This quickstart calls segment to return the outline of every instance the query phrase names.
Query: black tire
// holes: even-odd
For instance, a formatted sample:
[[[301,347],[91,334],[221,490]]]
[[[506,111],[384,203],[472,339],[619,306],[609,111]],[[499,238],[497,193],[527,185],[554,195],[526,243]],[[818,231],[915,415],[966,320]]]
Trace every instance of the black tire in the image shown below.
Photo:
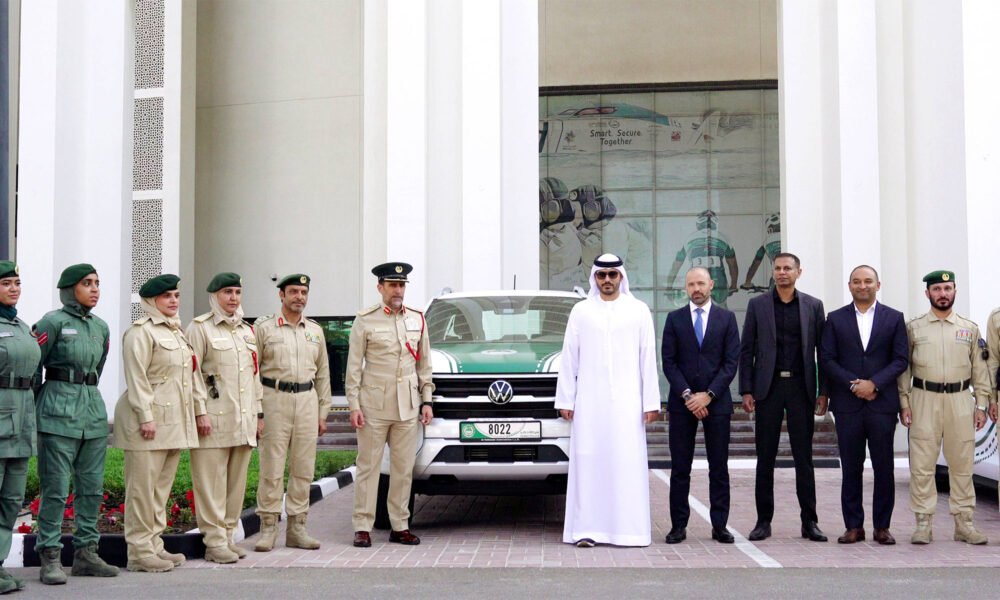
[[[388,530],[391,526],[388,513],[387,502],[389,483],[389,476],[385,474],[380,474],[378,486],[376,507],[375,512],[374,528],[380,530]]]
[[[387,500],[389,485],[389,476],[385,474],[380,474],[375,515],[374,528],[380,530],[390,530],[391,524],[388,513]],[[412,519],[414,509],[415,495],[411,487],[409,498],[408,508]]]

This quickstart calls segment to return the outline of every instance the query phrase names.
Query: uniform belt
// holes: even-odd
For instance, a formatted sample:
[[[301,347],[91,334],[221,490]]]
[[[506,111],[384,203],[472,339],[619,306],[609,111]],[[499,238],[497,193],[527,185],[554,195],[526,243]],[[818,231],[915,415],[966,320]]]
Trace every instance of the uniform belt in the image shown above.
[[[779,370],[776,375],[780,378],[792,378],[797,376],[796,372],[788,370]]]
[[[54,367],[45,369],[46,380],[62,381],[77,384],[92,386],[98,386],[99,378],[97,373],[84,373],[69,369]]]
[[[32,385],[32,377],[8,377],[0,379],[0,388],[7,389],[31,389]]]
[[[296,393],[307,391],[312,389],[314,385],[312,381],[299,383],[293,382],[280,381],[265,377],[261,377],[261,381],[263,385],[283,392]]]
[[[962,382],[942,383],[922,380],[921,378],[913,377],[913,386],[928,391],[936,393],[957,393],[969,388],[971,382],[971,378]]]

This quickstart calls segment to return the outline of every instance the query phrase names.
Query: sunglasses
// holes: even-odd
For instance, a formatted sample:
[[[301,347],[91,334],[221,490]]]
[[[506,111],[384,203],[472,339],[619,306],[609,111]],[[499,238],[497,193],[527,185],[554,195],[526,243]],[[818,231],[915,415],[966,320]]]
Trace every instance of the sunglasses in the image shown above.
[[[615,270],[611,270],[609,271],[597,271],[595,274],[596,279],[600,280],[605,279],[613,280],[618,279],[620,275],[619,271]]]

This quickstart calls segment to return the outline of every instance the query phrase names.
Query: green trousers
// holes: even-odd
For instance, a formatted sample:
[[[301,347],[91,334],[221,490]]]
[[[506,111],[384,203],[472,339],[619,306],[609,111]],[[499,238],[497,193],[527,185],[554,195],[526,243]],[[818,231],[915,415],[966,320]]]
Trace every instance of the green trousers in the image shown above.
[[[103,496],[103,485],[107,438],[79,439],[38,432],[38,469],[41,499],[38,517],[38,535],[35,548],[61,547],[61,531],[71,480],[73,485],[75,522],[74,547],[81,548],[100,541],[96,525]]]
[[[29,457],[21,458],[0,458],[0,565],[6,559],[10,551],[13,529],[17,516],[22,506],[28,469]]]

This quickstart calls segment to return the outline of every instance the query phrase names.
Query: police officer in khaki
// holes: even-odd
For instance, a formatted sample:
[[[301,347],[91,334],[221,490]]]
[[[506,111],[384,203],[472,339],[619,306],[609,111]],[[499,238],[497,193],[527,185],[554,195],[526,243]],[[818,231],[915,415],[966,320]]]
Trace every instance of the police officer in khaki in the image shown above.
[[[992,392],[988,412],[989,416],[994,423],[1000,420],[1000,410],[998,410],[998,388],[1000,388],[1000,377],[998,377],[998,370],[1000,370],[1000,307],[993,310],[989,316],[987,326],[987,336],[988,352],[987,367],[992,383]]]
[[[326,430],[326,419],[330,408],[331,390],[328,358],[323,329],[320,324],[302,315],[307,303],[311,279],[302,273],[285,276],[278,284],[281,310],[276,314],[256,319],[254,326],[260,364],[259,373],[263,389],[263,433],[259,441],[260,471],[257,512],[261,520],[261,533],[254,550],[267,552],[273,548],[277,535],[277,523],[281,509],[284,469],[287,456],[289,467],[289,478],[284,508],[289,520],[286,533],[286,546],[307,549],[317,549],[321,544],[307,533],[305,526],[309,505],[309,493],[315,467],[316,441]]]
[[[124,449],[124,472],[126,491],[124,527],[129,571],[164,572],[186,561],[183,554],[166,552],[161,536],[166,526],[166,506],[182,449],[199,447],[198,436],[211,434],[211,421],[206,417],[205,390],[195,354],[183,332],[177,313],[180,300],[179,277],[170,273],[151,278],[140,288],[141,306],[145,316],[137,320],[126,330],[123,340],[123,362],[127,389],[116,404],[114,427],[114,446]]]
[[[353,515],[354,547],[371,547],[370,531],[374,523],[380,467],[386,442],[390,448],[390,479],[387,502],[392,530],[388,541],[411,545],[419,544],[420,539],[409,531],[409,501],[418,434],[417,417],[424,426],[433,419],[432,404],[433,385],[429,343],[423,313],[403,305],[407,276],[413,267],[405,263],[390,262],[372,268],[383,301],[359,312],[352,326],[345,384],[351,423],[357,429],[358,452]]]
[[[898,379],[902,424],[909,428],[910,488],[910,505],[916,516],[917,525],[911,539],[913,544],[929,544],[932,540],[932,519],[937,502],[937,491],[934,478],[937,458],[942,449],[949,468],[950,509],[955,521],[954,539],[972,544],[986,544],[988,538],[972,526],[975,495],[972,478],[974,459],[975,431],[985,425],[987,407],[991,396],[990,379],[977,325],[953,312],[956,290],[955,273],[941,270],[930,273],[923,278],[932,310],[907,322],[910,366]],[[974,397],[968,392],[971,383]]]
[[[238,273],[226,272],[215,276],[208,285],[210,311],[197,317],[189,324],[186,333],[200,362],[199,366],[207,392],[207,416],[212,422],[211,435],[201,438],[199,447],[190,451],[193,487],[197,510],[198,527],[204,536],[206,560],[219,563],[233,563],[246,556],[246,551],[232,542],[244,500],[248,466],[252,451],[263,428],[262,389],[257,374],[258,351],[253,330],[244,320],[241,306],[242,280]]]

